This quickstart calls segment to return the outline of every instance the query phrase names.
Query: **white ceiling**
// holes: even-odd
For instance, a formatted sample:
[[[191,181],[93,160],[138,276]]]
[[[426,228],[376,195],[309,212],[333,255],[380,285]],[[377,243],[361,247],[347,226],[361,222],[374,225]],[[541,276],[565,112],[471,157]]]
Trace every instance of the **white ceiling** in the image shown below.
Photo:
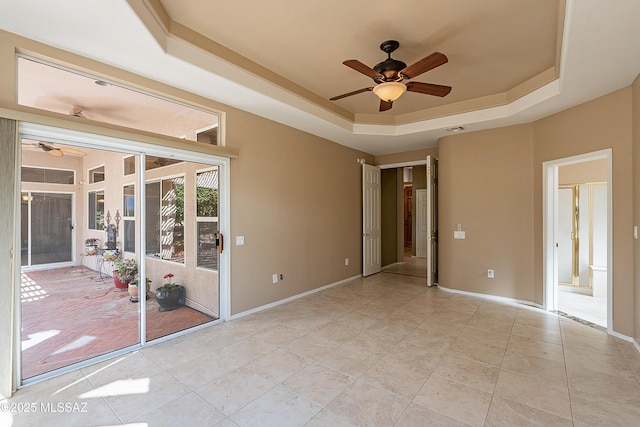
[[[393,2],[323,0],[312,4],[293,0],[216,2],[160,0],[173,23],[168,29],[143,0],[93,0],[87,3],[70,0],[5,0],[0,15],[0,28],[221,102],[373,154],[398,152],[434,146],[449,126],[463,126],[469,131],[532,121],[632,84],[640,70],[640,26],[635,22],[640,14],[640,1],[567,0],[564,26],[552,21],[557,18],[556,0],[505,0],[475,1],[400,0]],[[410,64],[438,49],[449,56],[450,62],[414,80],[454,86],[447,99],[407,92],[388,113],[378,113],[375,95],[367,92],[331,104],[326,98],[372,85],[370,79],[341,64],[344,59],[357,59],[371,66],[385,58],[377,45],[392,37],[402,44],[393,57]],[[560,68],[560,77],[520,98],[488,108],[457,110],[480,97],[505,92],[556,65]],[[208,52],[206,38],[199,47],[193,44],[192,29],[216,42]],[[447,108],[448,114],[437,116],[438,109]]]

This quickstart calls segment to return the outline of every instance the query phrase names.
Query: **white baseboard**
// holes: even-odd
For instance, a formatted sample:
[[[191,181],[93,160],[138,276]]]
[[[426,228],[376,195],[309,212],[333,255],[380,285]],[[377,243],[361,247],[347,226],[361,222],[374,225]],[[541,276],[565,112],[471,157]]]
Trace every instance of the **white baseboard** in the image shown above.
[[[438,284],[438,288],[443,290],[443,291],[460,294],[497,301],[501,302],[526,305],[546,311],[543,305],[529,301],[513,299],[514,298],[503,297],[464,291],[447,288]],[[607,333],[612,336],[632,343],[638,352],[640,352],[640,343],[635,339],[612,330],[608,330]]]
[[[461,294],[475,297],[482,298],[505,303],[524,305],[530,306],[541,309],[545,309],[542,305],[529,301],[510,298],[485,294],[459,290],[448,288],[438,284],[438,288],[443,290],[447,292]]]
[[[336,282],[296,295],[261,306],[245,311],[235,314],[230,317],[230,320],[234,320],[245,316],[271,308],[275,307],[294,300],[340,285],[359,278],[363,276],[360,274],[343,280]]]

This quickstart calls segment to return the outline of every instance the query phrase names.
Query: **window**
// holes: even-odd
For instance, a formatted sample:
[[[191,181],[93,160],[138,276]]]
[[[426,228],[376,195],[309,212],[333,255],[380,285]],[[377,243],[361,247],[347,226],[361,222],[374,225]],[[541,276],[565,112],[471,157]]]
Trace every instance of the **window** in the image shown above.
[[[184,263],[184,177],[175,177],[146,184],[146,255],[177,262]]]
[[[206,143],[212,145],[218,145],[218,125],[216,124],[206,128],[200,129],[196,131],[196,141]]]
[[[104,230],[104,216],[105,212],[104,207],[104,190],[98,191],[92,191],[88,192],[88,229],[93,230]]]
[[[122,216],[123,226],[123,250],[127,252],[135,252],[135,186],[133,185],[125,185],[123,188],[123,212]]]
[[[67,99],[86,97],[109,100],[109,111],[94,111],[90,108],[80,111],[83,118],[178,138],[183,138],[190,141],[205,141],[210,144],[221,145],[219,128],[221,124],[219,115],[172,100],[127,87],[115,82],[106,81],[97,76],[88,76],[34,59],[20,56],[17,61],[18,65],[17,70],[18,85],[17,102],[21,105],[60,113],[61,104],[50,102],[42,102],[34,93],[34,88],[38,88],[41,93],[66,93]],[[64,108],[67,112],[73,105],[69,104]]]
[[[51,184],[75,184],[75,172],[72,170],[46,169],[47,168],[27,167],[21,167],[21,178],[22,182],[50,183]]]
[[[136,160],[135,156],[128,156],[123,158],[123,175],[126,175],[124,176],[135,174],[136,170]]]
[[[146,161],[145,170],[150,170],[162,167],[173,165],[182,162],[181,160],[177,160],[173,159],[148,155],[146,157]]]
[[[197,232],[197,267],[218,270],[218,253],[216,246],[216,240],[218,233],[218,170],[217,169],[196,173],[196,210]]]
[[[94,183],[101,182],[105,180],[105,170],[104,166],[103,166],[95,168],[89,170],[89,183]]]

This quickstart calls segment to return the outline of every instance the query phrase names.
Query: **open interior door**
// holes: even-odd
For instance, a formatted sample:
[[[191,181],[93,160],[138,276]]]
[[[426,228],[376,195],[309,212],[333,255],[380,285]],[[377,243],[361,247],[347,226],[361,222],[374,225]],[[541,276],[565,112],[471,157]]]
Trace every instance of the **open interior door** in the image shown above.
[[[363,276],[371,275],[381,271],[381,173],[380,168],[371,165],[363,164],[363,270]]]
[[[427,195],[426,199],[427,205],[426,211],[427,215],[426,228],[427,226],[427,238],[428,238],[426,255],[427,259],[427,285],[432,286],[437,283],[438,279],[437,264],[438,250],[437,242],[438,238],[437,195],[437,160],[431,156],[427,156],[427,182],[426,189]]]

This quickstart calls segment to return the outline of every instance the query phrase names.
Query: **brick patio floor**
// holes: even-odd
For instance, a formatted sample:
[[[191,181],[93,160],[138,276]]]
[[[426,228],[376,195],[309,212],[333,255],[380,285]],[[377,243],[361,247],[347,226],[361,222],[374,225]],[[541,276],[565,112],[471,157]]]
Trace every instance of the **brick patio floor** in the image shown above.
[[[138,318],[139,304],[130,302],[128,291],[115,288],[112,277],[101,279],[97,272],[84,268],[72,267],[22,273],[21,283],[22,293],[22,379],[27,378],[139,343]],[[185,306],[173,311],[159,312],[157,303],[152,295],[147,301],[147,341],[214,320],[211,316]]]

